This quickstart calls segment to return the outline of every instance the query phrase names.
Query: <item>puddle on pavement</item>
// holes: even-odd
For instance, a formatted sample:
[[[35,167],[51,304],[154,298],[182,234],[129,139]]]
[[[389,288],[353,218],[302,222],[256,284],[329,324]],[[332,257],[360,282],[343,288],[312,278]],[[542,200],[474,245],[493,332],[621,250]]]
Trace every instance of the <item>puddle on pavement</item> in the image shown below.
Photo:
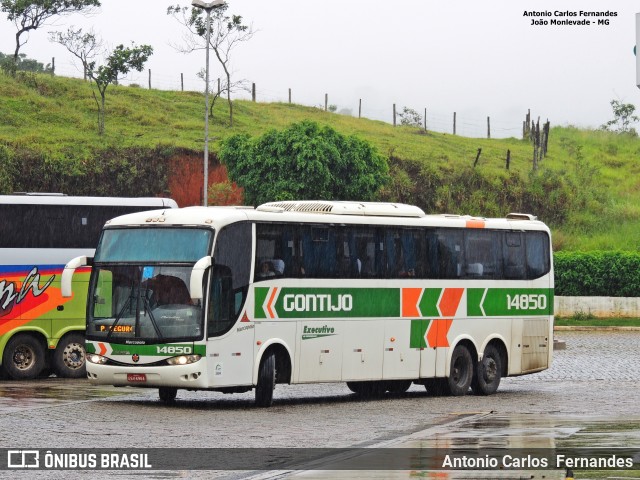
[[[29,381],[12,381],[4,380],[0,381],[0,412],[13,412],[26,409],[100,398],[117,396],[132,393],[128,389],[98,386],[91,386],[85,379],[70,379],[48,378]]]

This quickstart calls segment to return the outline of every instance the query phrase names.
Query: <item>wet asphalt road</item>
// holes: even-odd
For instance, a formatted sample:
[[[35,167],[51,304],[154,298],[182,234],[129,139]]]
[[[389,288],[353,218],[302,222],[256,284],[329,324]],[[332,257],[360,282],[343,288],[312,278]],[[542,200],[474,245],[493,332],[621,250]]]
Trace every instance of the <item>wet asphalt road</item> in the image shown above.
[[[405,396],[363,401],[351,394],[344,384],[277,386],[273,408],[260,409],[253,407],[253,393],[226,395],[218,393],[180,391],[175,405],[164,405],[157,400],[157,390],[90,386],[81,380],[44,379],[26,382],[0,381],[0,448],[39,448],[260,447],[339,447],[392,445],[416,439],[435,445],[488,445],[504,447],[549,447],[564,445],[640,446],[640,347],[640,332],[558,332],[556,336],[567,342],[567,349],[556,351],[552,369],[533,375],[504,379],[497,394],[489,397],[430,397],[422,387],[413,385]],[[183,472],[161,476],[167,478],[192,476]]]

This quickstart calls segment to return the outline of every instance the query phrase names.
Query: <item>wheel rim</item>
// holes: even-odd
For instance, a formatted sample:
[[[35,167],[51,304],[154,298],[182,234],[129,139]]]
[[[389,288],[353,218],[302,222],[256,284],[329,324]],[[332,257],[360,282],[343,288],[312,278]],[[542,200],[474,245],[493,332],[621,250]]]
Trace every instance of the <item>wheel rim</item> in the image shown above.
[[[32,348],[27,345],[20,345],[14,350],[13,357],[13,363],[16,368],[20,370],[26,370],[30,369],[33,365],[35,360],[35,353]]]
[[[80,368],[84,365],[85,361],[85,352],[84,348],[81,344],[73,342],[75,343],[69,343],[64,349],[62,353],[63,362],[68,369],[76,370]]]
[[[491,383],[495,381],[497,374],[497,364],[494,358],[490,357],[483,359],[483,377],[486,383]]]

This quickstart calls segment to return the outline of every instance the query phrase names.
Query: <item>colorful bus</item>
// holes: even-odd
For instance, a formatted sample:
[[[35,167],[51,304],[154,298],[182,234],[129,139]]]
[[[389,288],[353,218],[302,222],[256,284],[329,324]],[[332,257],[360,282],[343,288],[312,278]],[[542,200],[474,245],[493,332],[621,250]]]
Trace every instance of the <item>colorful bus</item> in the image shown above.
[[[50,370],[63,377],[85,377],[85,360],[84,337],[87,287],[89,279],[90,268],[79,270],[75,286],[76,294],[73,299],[63,298],[60,291],[61,272],[66,262],[79,255],[93,255],[103,226],[108,219],[128,213],[160,208],[178,208],[174,200],[159,198],[123,198],[75,197],[58,194],[24,194],[0,196],[0,365],[4,375],[14,379],[32,379]]]
[[[554,280],[549,228],[529,214],[511,214],[501,220],[452,215],[426,215],[417,207],[399,204],[320,201],[288,201],[264,204],[258,207],[194,207],[118,217],[105,226],[93,260],[81,256],[68,264],[63,275],[63,294],[71,295],[70,280],[75,269],[93,263],[87,307],[87,377],[92,384],[158,388],[161,401],[174,401],[178,389],[215,391],[227,393],[254,391],[257,406],[271,406],[275,385],[323,382],[344,382],[355,394],[366,396],[405,392],[413,383],[422,385],[433,394],[465,395],[469,390],[486,395],[496,391],[502,377],[537,372],[549,367],[552,357],[553,301]]]

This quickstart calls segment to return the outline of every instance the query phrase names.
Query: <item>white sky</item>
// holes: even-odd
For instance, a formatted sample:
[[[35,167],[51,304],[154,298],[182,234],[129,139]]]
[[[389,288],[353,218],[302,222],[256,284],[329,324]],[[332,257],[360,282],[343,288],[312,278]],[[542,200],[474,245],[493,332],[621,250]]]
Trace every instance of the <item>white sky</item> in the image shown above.
[[[235,78],[256,82],[258,101],[286,101],[291,87],[294,102],[306,105],[324,106],[324,94],[329,93],[329,103],[358,115],[358,99],[363,99],[363,116],[391,122],[392,105],[411,107],[422,114],[427,107],[428,128],[438,131],[451,132],[453,112],[457,112],[457,134],[480,137],[486,135],[486,116],[491,116],[492,137],[518,136],[527,110],[553,124],[597,127],[612,118],[610,100],[615,99],[640,106],[640,91],[636,85],[635,58],[635,14],[640,8],[628,0],[484,0],[396,0],[392,2],[370,0],[229,0],[229,13],[241,14],[258,31],[252,40],[237,47],[232,56]],[[152,87],[164,89],[180,89],[180,72],[184,73],[185,89],[201,90],[204,84],[195,75],[205,64],[204,51],[183,55],[169,45],[180,42],[184,28],[165,12],[170,0],[104,0],[100,13],[89,18],[78,15],[62,18],[57,24],[32,33],[22,52],[46,64],[55,56],[59,75],[79,76],[78,64],[64,48],[47,41],[47,31],[64,30],[71,25],[93,28],[111,47],[121,43],[151,44],[155,51],[146,67],[152,70]],[[531,26],[531,18],[522,16],[525,10],[617,11],[608,26]],[[15,26],[4,17],[0,17],[0,52],[13,53]],[[131,75],[130,81],[147,86],[148,73]],[[220,77],[222,72],[212,55],[211,78]],[[173,2],[187,6],[189,1]]]

